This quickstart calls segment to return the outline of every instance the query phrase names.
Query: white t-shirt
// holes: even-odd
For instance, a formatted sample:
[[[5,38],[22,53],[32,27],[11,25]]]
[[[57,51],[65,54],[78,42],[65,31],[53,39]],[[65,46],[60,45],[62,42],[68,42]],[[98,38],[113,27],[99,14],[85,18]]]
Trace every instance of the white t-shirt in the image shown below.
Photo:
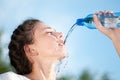
[[[0,74],[0,80],[31,80],[26,77],[22,75],[17,74],[13,72],[5,72],[7,73]]]

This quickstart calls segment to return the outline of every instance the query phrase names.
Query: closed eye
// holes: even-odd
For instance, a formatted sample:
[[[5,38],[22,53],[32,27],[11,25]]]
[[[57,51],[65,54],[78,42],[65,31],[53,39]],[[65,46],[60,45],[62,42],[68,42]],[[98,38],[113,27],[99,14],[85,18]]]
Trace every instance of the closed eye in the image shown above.
[[[47,32],[47,34],[52,35],[54,33],[52,32]]]
[[[47,34],[52,34],[57,31],[53,30],[55,29],[49,28],[45,30]]]
[[[44,34],[51,35],[55,36],[56,30],[50,27],[46,27],[44,31],[46,33]]]

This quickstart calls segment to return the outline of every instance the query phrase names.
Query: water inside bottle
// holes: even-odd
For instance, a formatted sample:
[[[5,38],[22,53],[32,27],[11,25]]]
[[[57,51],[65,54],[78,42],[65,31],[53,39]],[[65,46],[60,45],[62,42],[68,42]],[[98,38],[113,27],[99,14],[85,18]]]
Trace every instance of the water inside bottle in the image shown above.
[[[120,17],[112,16],[105,16],[102,15],[98,16],[98,17],[102,25],[107,28],[120,28]],[[84,21],[85,22],[89,24],[94,24],[93,19],[92,17],[87,17],[89,18],[85,18]]]
[[[104,18],[104,22],[103,26],[107,27],[108,28],[119,28],[120,26],[120,17],[114,17],[112,18]]]

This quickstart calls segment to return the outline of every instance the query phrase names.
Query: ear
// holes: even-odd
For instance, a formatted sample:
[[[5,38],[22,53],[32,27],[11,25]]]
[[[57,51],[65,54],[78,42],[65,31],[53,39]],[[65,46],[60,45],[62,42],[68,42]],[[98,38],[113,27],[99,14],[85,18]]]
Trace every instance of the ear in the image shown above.
[[[37,50],[36,52],[32,45],[24,45],[24,50],[26,55],[29,56],[34,56],[38,55]]]
[[[30,53],[30,49],[28,45],[24,45],[24,50],[26,55]]]

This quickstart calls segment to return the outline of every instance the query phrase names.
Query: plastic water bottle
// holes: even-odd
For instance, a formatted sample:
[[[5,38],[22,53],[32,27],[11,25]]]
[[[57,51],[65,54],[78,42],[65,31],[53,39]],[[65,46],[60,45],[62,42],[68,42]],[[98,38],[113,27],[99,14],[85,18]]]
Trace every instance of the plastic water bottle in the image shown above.
[[[120,28],[120,12],[114,12],[116,13],[107,14],[97,15],[101,23],[104,27],[111,28]],[[84,26],[90,29],[96,29],[96,27],[93,21],[93,14],[90,14],[88,15],[84,18],[77,19],[76,24],[79,26]]]
[[[101,23],[104,27],[111,28],[120,28],[120,12],[117,12],[108,14],[97,15]],[[72,32],[76,26],[76,25],[80,26],[84,26],[90,29],[96,29],[96,27],[93,20],[93,14],[90,14],[88,15],[84,18],[77,19],[76,23],[74,25],[73,23],[73,27],[72,25],[68,32],[65,38],[64,43],[65,44],[68,37]]]

